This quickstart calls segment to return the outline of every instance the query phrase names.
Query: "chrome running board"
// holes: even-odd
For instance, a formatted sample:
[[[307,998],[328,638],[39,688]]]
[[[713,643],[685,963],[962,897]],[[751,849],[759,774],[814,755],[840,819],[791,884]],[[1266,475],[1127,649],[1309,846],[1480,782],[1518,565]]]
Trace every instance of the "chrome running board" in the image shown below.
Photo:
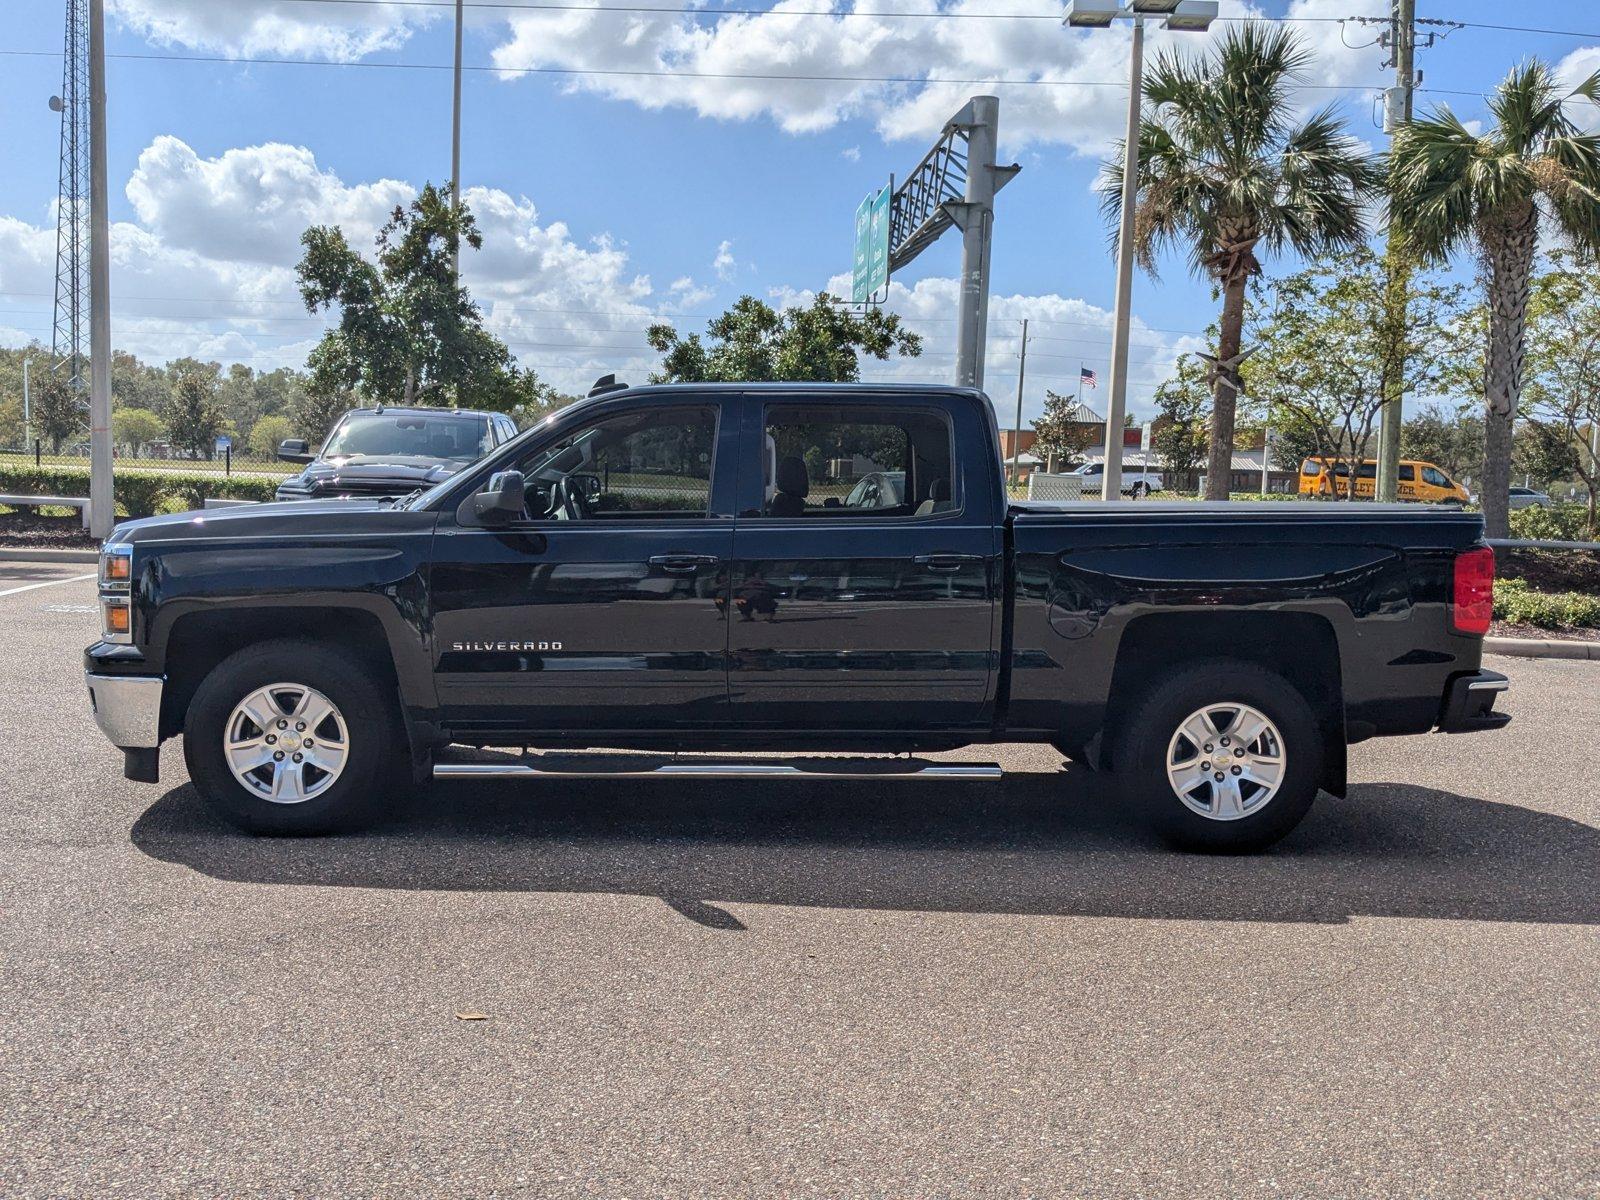
[[[434,779],[559,777],[632,778],[951,779],[993,781],[1003,777],[1002,769],[996,763],[953,763],[918,760],[828,758],[702,762],[677,760],[663,761],[631,759],[625,756],[546,755],[513,761],[491,762],[446,762],[433,764]]]

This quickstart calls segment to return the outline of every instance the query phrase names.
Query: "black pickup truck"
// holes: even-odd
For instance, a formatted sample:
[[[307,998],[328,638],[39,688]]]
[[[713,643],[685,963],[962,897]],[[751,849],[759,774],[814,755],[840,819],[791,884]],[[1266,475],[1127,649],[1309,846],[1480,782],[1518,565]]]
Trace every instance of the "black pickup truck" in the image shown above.
[[[1506,678],[1480,667],[1495,562],[1475,514],[1363,503],[1016,503],[1007,501],[993,408],[979,391],[935,387],[793,384],[604,388],[433,487],[397,501],[304,502],[150,518],[118,527],[100,560],[104,637],[85,651],[94,714],[135,780],[156,781],[160,743],[181,733],[190,779],[224,817],[249,831],[299,834],[355,827],[432,778],[601,772],[671,776],[865,773],[974,778],[998,776],[995,765],[858,756],[1040,741],[1106,776],[1175,842],[1214,849],[1260,849],[1294,828],[1321,789],[1343,793],[1348,745],[1373,736],[1494,729],[1510,719],[1493,708]],[[664,752],[759,752],[790,757],[677,758]],[[451,745],[518,748],[518,755],[464,757]]]

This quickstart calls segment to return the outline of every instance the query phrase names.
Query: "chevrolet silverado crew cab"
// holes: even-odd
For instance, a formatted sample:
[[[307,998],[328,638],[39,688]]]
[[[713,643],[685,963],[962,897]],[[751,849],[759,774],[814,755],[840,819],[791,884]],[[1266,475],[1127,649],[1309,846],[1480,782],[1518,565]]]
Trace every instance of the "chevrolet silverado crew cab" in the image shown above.
[[[1215,849],[1260,849],[1294,828],[1321,790],[1343,794],[1347,746],[1375,736],[1496,729],[1510,719],[1493,706],[1506,678],[1480,668],[1494,566],[1476,514],[1369,504],[1014,503],[1007,500],[993,409],[980,391],[925,386],[777,384],[601,387],[448,478],[403,499],[292,503],[153,517],[117,527],[100,559],[104,635],[85,654],[95,716],[136,780],[156,782],[160,743],[178,735],[197,792],[226,819],[249,831],[292,835],[358,827],[431,778],[558,774],[998,776],[996,765],[861,756],[941,751],[977,743],[1044,742],[1099,773],[1176,843]],[[450,747],[516,747],[521,756],[467,755]],[[782,755],[683,759],[676,751]],[[657,753],[584,755],[592,747]]]

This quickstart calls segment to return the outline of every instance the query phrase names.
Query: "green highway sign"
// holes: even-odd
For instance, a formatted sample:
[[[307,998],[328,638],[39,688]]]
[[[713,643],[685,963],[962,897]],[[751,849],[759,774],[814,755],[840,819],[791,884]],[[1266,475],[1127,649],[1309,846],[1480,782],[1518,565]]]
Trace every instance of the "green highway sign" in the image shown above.
[[[886,290],[889,276],[889,233],[892,189],[887,186],[867,196],[857,208],[855,222],[855,247],[852,276],[852,302],[866,303],[881,290]]]

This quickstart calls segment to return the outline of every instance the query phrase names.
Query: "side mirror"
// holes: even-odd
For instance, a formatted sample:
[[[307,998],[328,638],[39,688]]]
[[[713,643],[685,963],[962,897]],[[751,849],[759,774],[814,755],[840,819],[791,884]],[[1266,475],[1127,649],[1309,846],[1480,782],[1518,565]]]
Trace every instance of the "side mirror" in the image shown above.
[[[526,501],[526,484],[524,474],[515,470],[499,471],[491,476],[485,489],[472,496],[470,502],[473,515],[483,524],[502,524],[525,517]]]
[[[303,439],[285,439],[279,444],[277,456],[280,460],[298,463],[310,463],[314,458],[307,441]]]
[[[591,473],[573,473],[566,477],[569,484],[578,489],[585,498],[591,501],[598,499],[602,493],[603,485],[600,477]]]

